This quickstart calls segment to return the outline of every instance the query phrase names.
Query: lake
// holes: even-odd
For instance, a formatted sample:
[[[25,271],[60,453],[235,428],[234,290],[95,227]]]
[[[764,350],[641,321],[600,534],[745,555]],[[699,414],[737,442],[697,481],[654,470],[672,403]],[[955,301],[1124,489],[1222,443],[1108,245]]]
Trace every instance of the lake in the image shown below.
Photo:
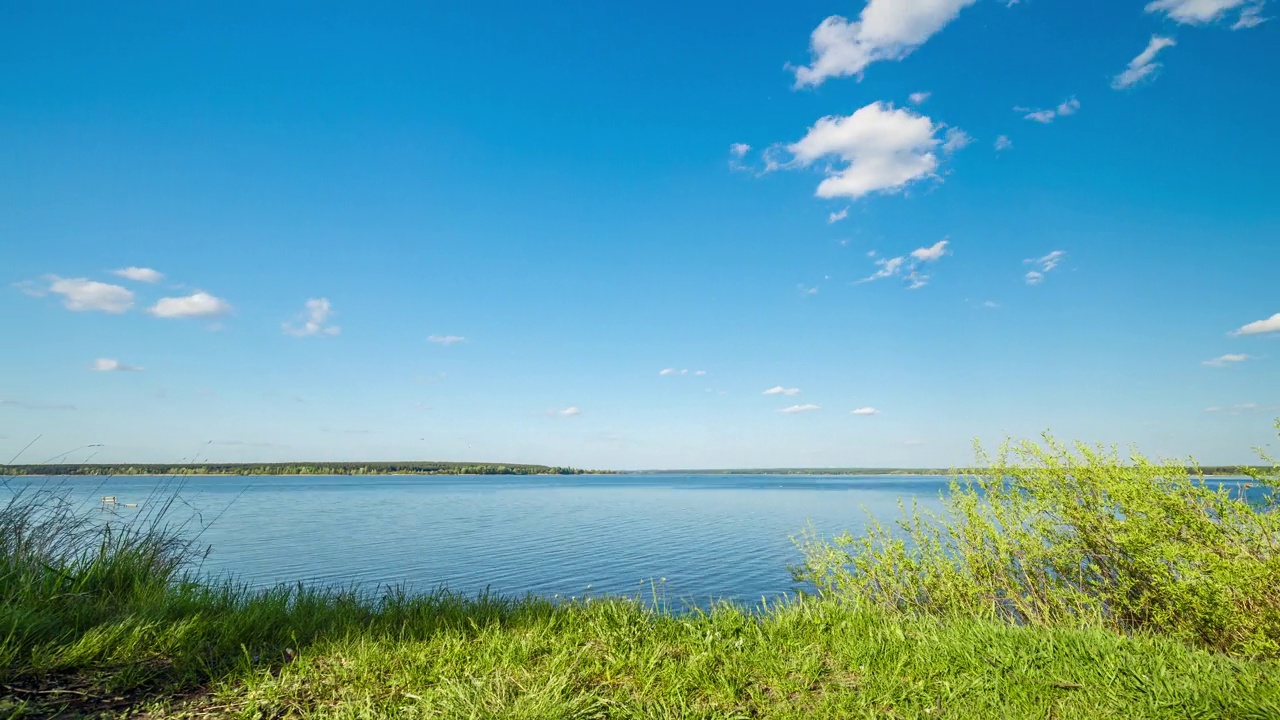
[[[723,599],[752,604],[792,591],[794,585],[786,566],[801,559],[791,539],[811,523],[824,536],[863,529],[868,513],[887,524],[900,516],[898,501],[936,510],[948,481],[943,477],[639,474],[584,476],[309,476],[152,478],[148,477],[75,478],[35,481],[61,483],[94,505],[103,494],[143,506],[121,514],[140,512],[180,482],[183,504],[171,516],[180,520],[198,514],[207,528],[200,539],[212,549],[201,571],[258,586],[300,582],[371,589],[396,583],[423,592],[441,586],[471,594],[487,589],[506,595],[573,596],[611,594],[652,596],[651,580],[675,607]]]
[[[790,538],[811,524],[824,535],[862,528],[868,511],[884,521],[897,517],[899,499],[937,508],[945,478],[905,476],[725,476],[646,474],[582,476],[349,476],[187,477],[179,480],[184,503],[171,517],[185,519],[197,511],[207,525],[200,541],[212,547],[202,571],[259,586],[298,582],[367,587],[399,583],[420,591],[442,586],[471,594],[486,589],[512,595],[652,594],[651,580],[673,605],[723,599],[753,604],[793,590],[787,564],[801,560]],[[174,481],[166,478],[117,476],[109,478],[78,477],[56,480],[94,503],[102,495],[116,495],[121,503],[151,503],[159,485],[167,495]]]

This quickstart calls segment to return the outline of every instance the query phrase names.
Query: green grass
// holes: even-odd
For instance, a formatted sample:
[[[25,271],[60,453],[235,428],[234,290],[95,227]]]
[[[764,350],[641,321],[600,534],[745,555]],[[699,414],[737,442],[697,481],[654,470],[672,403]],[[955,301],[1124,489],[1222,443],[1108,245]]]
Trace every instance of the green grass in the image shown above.
[[[190,585],[128,599],[113,610],[91,597],[66,597],[36,606],[5,605],[4,685],[18,689],[70,689],[86,696],[12,692],[5,709],[17,716],[104,712],[104,708],[165,715],[256,717],[617,718],[1037,718],[1280,717],[1280,666],[1267,662],[1234,660],[1159,638],[1127,638],[1101,630],[1021,628],[983,620],[941,620],[854,610],[833,600],[796,600],[753,613],[729,606],[678,617],[626,599],[557,604],[535,599],[464,598],[448,594],[372,597],[302,592],[239,593]],[[126,704],[99,702],[119,696]]]
[[[1280,718],[1280,674],[1272,601],[1277,592],[1271,509],[1217,496],[1170,466],[1123,464],[1110,455],[1072,455],[1052,445],[1025,465],[995,464],[1018,492],[990,487],[987,495],[959,493],[951,520],[907,519],[904,531],[917,534],[914,546],[873,528],[864,538],[808,539],[800,574],[809,573],[817,593],[754,609],[723,605],[704,611],[672,613],[658,603],[618,597],[559,603],[537,598],[325,591],[299,587],[257,591],[193,580],[185,571],[198,555],[196,528],[168,525],[163,508],[142,522],[105,524],[48,489],[14,495],[0,510],[0,720],[11,717],[494,718]],[[1096,565],[1071,566],[1086,545]],[[1103,568],[1094,574],[1061,572],[1061,566]],[[1233,616],[1252,607],[1257,617]]]

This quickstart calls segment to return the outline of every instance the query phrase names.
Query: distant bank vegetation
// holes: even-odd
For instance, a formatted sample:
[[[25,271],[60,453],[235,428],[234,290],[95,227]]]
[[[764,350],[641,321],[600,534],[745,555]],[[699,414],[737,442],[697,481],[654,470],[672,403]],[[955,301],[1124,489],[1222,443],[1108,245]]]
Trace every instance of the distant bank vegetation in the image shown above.
[[[265,476],[278,475],[544,475],[633,474],[653,473],[703,475],[825,475],[848,476],[945,476],[978,474],[981,470],[946,468],[782,468],[615,471],[523,464],[431,462],[373,462],[317,463],[295,462],[289,463],[106,464],[56,464],[0,465],[0,476],[168,476],[191,475]],[[1245,476],[1266,470],[1261,467],[1233,466],[1205,466],[1185,469],[1190,473],[1212,476]]]
[[[428,475],[575,475],[589,472],[575,468],[520,464],[491,464],[432,462],[354,462],[350,463],[256,463],[144,464],[53,464],[0,466],[0,475],[87,476],[132,475],[366,475],[401,474]]]

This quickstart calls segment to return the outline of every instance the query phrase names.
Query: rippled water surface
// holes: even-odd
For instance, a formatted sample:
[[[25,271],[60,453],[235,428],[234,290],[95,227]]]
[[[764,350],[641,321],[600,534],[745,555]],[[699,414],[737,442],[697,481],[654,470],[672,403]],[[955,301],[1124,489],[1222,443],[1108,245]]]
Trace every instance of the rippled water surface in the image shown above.
[[[486,589],[515,595],[651,594],[650,579],[665,589],[667,600],[705,605],[712,598],[754,603],[793,590],[787,566],[800,558],[790,539],[810,523],[824,535],[862,528],[868,512],[886,522],[897,517],[899,499],[936,507],[947,483],[943,478],[903,476],[759,476],[615,475],[611,476],[310,476],[153,478],[127,477],[62,479],[82,498],[116,495],[120,502],[154,507],[154,496],[169,494],[178,481],[184,503],[170,517],[183,520],[197,511],[208,526],[201,539],[213,548],[202,570],[259,586],[302,581],[343,586],[404,584],[421,591],[442,585],[470,593]]]

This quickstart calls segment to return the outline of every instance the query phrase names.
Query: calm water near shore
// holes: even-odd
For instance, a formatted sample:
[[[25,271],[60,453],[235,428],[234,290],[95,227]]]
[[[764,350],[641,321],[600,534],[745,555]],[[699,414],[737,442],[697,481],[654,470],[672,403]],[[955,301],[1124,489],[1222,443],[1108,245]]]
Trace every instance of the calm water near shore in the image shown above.
[[[899,517],[899,501],[937,509],[947,478],[904,476],[724,476],[651,474],[595,476],[310,476],[153,478],[149,477],[78,478],[37,481],[61,483],[91,503],[104,494],[144,505],[179,485],[183,502],[171,516],[182,520],[198,512],[208,527],[201,540],[213,547],[202,571],[260,586],[298,582],[367,587],[400,583],[418,591],[440,586],[471,593],[488,588],[497,593],[581,596],[584,592],[651,596],[650,580],[658,584],[670,602],[706,605],[711,598],[753,603],[791,591],[794,585],[785,566],[800,559],[791,539],[809,523],[826,535],[862,529],[868,512],[886,524]]]

